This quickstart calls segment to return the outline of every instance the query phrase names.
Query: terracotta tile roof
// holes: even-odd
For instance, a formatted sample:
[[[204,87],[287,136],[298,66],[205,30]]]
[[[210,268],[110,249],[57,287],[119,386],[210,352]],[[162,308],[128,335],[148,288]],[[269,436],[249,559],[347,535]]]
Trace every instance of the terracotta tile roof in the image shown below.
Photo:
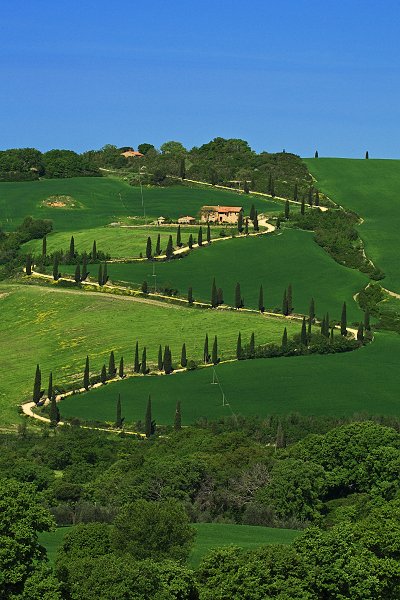
[[[234,206],[221,206],[217,205],[219,206],[204,206],[203,205],[202,210],[211,210],[215,212],[222,213],[235,213],[240,212],[244,209],[242,207]]]

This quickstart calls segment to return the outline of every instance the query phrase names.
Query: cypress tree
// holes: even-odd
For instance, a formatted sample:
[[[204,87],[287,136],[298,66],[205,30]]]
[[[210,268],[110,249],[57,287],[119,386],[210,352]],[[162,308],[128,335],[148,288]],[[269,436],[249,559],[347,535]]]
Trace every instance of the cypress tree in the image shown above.
[[[141,286],[141,290],[143,294],[147,294],[149,290],[148,289],[148,285],[147,281],[143,281]]]
[[[367,151],[366,150],[365,159],[369,159],[369,152]]]
[[[298,200],[298,185],[296,181],[294,188],[293,199],[296,203]]]
[[[210,225],[208,222],[207,227],[207,243],[210,244],[211,242],[211,232]]]
[[[325,335],[326,325],[326,319],[324,315],[320,325],[320,329],[321,335]]]
[[[291,314],[293,311],[293,298],[292,285],[290,284],[288,285],[287,294],[288,313],[289,314]]]
[[[152,417],[151,397],[149,394],[147,405],[145,417],[145,434],[148,439],[154,432]]]
[[[305,214],[305,205],[304,196],[301,201],[301,206],[300,210],[302,216],[303,215]]]
[[[209,345],[208,334],[206,334],[204,344],[203,357],[203,361],[206,365],[208,363],[210,359],[209,350]]]
[[[42,395],[41,386],[41,372],[39,366],[39,364],[37,364],[35,375],[34,385],[33,390],[33,401],[37,404],[40,400]]]
[[[181,179],[185,179],[186,177],[185,162],[185,158],[181,158],[180,163],[180,175]]]
[[[250,214],[250,220],[253,221],[254,221],[256,210],[254,204],[251,205]]]
[[[26,257],[26,275],[29,276],[32,274],[32,259],[30,254],[27,254]]]
[[[79,262],[76,266],[75,270],[74,279],[77,284],[79,284],[81,281],[81,275]]]
[[[118,395],[116,407],[116,418],[115,427],[118,428],[122,428],[123,422],[121,406],[121,397],[119,393]]]
[[[164,356],[164,361],[163,359],[164,365],[164,370],[165,374],[169,374],[173,371],[172,364],[172,356],[171,351],[169,345],[167,345],[166,347],[165,345]]]
[[[309,316],[312,323],[316,322],[315,321],[315,303],[314,298],[311,298],[309,309]]]
[[[86,359],[84,371],[83,381],[83,385],[86,390],[88,390],[90,385],[89,363],[89,358],[87,355]]]
[[[116,373],[115,360],[114,351],[111,351],[110,353],[108,371],[108,375],[111,379],[112,378],[114,377]]]
[[[242,308],[242,304],[241,289],[239,281],[236,285],[235,290],[235,308],[238,309]]]
[[[288,306],[287,291],[285,288],[282,303],[282,314],[286,316],[288,316],[289,312]]]
[[[107,373],[105,364],[104,363],[101,370],[100,379],[101,383],[104,384],[106,383],[107,379]]]
[[[52,394],[50,402],[49,418],[51,427],[56,427],[60,420],[60,415],[56,400],[56,398],[54,394]]]
[[[319,156],[317,149],[315,152],[315,158],[318,158]]]
[[[243,191],[245,194],[249,194],[250,189],[247,180],[245,180],[243,186]]]
[[[189,304],[193,304],[194,301],[192,287],[189,287],[188,290],[188,298],[187,296],[188,302]]]
[[[146,257],[149,261],[152,257],[152,245],[151,238],[152,237],[148,236],[146,246]]]
[[[158,234],[157,238],[156,247],[156,251],[155,251],[157,256],[161,254],[161,243],[160,234]]]
[[[303,317],[300,339],[301,345],[306,346],[307,346],[308,339],[307,334],[306,322],[305,317]]]
[[[250,338],[249,351],[249,358],[251,359],[255,358],[255,335],[253,331]]]
[[[139,374],[140,370],[139,353],[139,349],[138,342],[137,340],[135,348],[134,363],[134,372]]]
[[[288,338],[287,329],[285,326],[282,338],[281,347],[282,352],[284,353],[287,351],[288,343]]]
[[[346,336],[347,334],[347,311],[346,302],[343,303],[343,304],[341,316],[341,326],[340,324],[341,330],[341,334],[342,336]]]
[[[203,243],[203,237],[202,228],[200,225],[198,235],[198,245],[201,247]]]
[[[222,288],[218,288],[217,291],[217,304],[220,305],[224,304],[223,292]]]
[[[288,220],[290,216],[290,207],[289,200],[286,200],[285,203],[284,215],[286,220]]]
[[[258,216],[257,210],[256,209],[255,216],[253,222],[254,231],[259,231]]]
[[[278,449],[285,448],[286,446],[285,436],[284,431],[280,422],[279,423],[277,429],[275,447]]]
[[[313,190],[312,186],[310,186],[308,192],[308,203],[311,208],[313,204]]]
[[[317,191],[316,189],[315,196],[315,206],[319,206],[320,202],[318,189]]]
[[[329,313],[326,313],[325,320],[325,329],[324,333],[325,337],[329,337],[330,326],[330,322]]]
[[[365,331],[369,331],[371,330],[370,323],[370,313],[368,308],[367,308],[364,314],[364,327]]]
[[[53,379],[52,372],[50,372],[49,376],[48,389],[47,396],[50,400],[52,398],[53,392]]]
[[[161,344],[159,345],[158,356],[158,362],[157,367],[158,365],[158,370],[161,371],[163,370],[164,363],[163,362],[163,357]]]
[[[212,361],[214,365],[218,364],[219,360],[218,355],[218,347],[217,336],[215,336],[213,344],[212,353]]]
[[[103,272],[103,284],[104,286],[107,282],[109,278],[108,277],[107,266],[107,262],[104,263]]]
[[[176,244],[179,249],[182,245],[181,236],[181,227],[179,223],[177,231]]]
[[[53,279],[56,281],[58,281],[60,277],[59,268],[59,259],[58,254],[56,254],[54,255],[53,268]]]
[[[281,221],[280,217],[277,217],[276,222],[276,229],[279,230],[281,226]]]
[[[74,258],[75,256],[75,248],[74,237],[72,234],[70,241],[69,254],[69,258],[70,260]]]
[[[363,323],[360,323],[358,327],[357,334],[357,340],[361,342],[363,341],[364,337],[364,328]]]
[[[42,257],[45,258],[46,258],[47,254],[47,238],[45,235],[42,240]]]
[[[96,240],[94,240],[93,243],[91,257],[93,262],[96,262],[97,260],[97,251]]]
[[[98,285],[101,286],[103,285],[103,270],[101,262],[99,265],[98,276]]]
[[[237,226],[239,234],[240,233],[242,233],[243,229],[243,211],[240,211],[238,217],[238,221]]]
[[[87,267],[87,256],[86,254],[87,253],[83,254],[82,262],[81,281],[83,281],[87,279],[89,272],[88,274]]]
[[[331,327],[330,334],[330,343],[333,344],[334,340],[334,327]]]
[[[311,318],[308,318],[307,323],[308,323],[307,332],[307,336],[308,342],[310,342],[312,333],[312,322]]]
[[[186,347],[185,343],[183,343],[181,353],[181,365],[184,369],[187,365],[187,362]]]
[[[218,307],[217,306],[218,304],[217,291],[215,279],[215,277],[214,276],[212,284],[211,297],[211,304],[212,308]]]
[[[166,249],[166,255],[168,259],[172,258],[173,254],[173,248],[172,235],[169,235],[169,237]]]
[[[189,236],[188,245],[189,249],[192,249],[193,247],[193,236],[191,232]]]
[[[143,349],[142,356],[141,369],[141,373],[145,375],[148,372],[147,367],[147,351],[145,346]]]
[[[247,236],[249,232],[248,229],[248,220],[246,217],[245,222],[245,227],[244,232],[246,236]]]
[[[123,356],[121,356],[119,364],[119,368],[118,372],[119,376],[121,379],[124,378],[124,361]]]
[[[174,421],[174,430],[177,431],[181,430],[181,405],[180,401],[177,401],[175,414]]]
[[[245,357],[243,357],[243,353],[241,337],[241,333],[239,332],[237,340],[236,351],[236,356],[237,360],[241,360]]]

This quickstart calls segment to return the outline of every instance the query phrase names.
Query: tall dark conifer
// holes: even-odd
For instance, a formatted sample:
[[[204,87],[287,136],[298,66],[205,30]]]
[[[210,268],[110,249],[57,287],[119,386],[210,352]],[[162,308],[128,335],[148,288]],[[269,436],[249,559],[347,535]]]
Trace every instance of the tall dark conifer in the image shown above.
[[[285,203],[284,215],[286,220],[288,220],[290,216],[290,205],[289,200],[286,200]]]
[[[223,292],[222,288],[218,288],[217,291],[217,304],[220,305],[224,304]]]
[[[208,363],[210,359],[209,350],[209,345],[208,334],[206,334],[204,344],[203,357],[203,361],[206,365]]]
[[[107,380],[107,373],[105,364],[103,364],[100,375],[100,380],[102,384],[105,384]]]
[[[287,294],[287,290],[285,289],[284,291],[282,303],[282,314],[286,316],[289,314],[288,303]]]
[[[192,287],[189,287],[188,290],[188,298],[187,296],[188,302],[189,304],[193,304],[194,300],[193,296],[193,292]]]
[[[235,290],[235,308],[239,309],[243,307],[241,292],[241,287],[239,281],[236,285]]]
[[[210,223],[207,223],[207,243],[210,244],[211,242],[211,234]]]
[[[47,238],[45,235],[42,240],[42,256],[44,259],[47,255]]]
[[[26,257],[26,269],[25,267],[26,275],[28,276],[32,275],[32,258],[30,254],[27,254]]]
[[[124,378],[124,361],[123,356],[121,356],[119,364],[118,374],[121,379]]]
[[[85,281],[87,279],[89,272],[88,274],[87,265],[87,256],[85,252],[83,255],[82,261],[81,280],[81,281]]]
[[[260,312],[264,312],[265,309],[264,302],[263,286],[261,285],[260,284],[259,295],[258,304],[258,308]]]
[[[148,236],[146,246],[146,257],[149,261],[152,257],[152,245],[151,238],[152,237]]]
[[[33,401],[37,404],[40,400],[42,395],[41,386],[41,371],[39,367],[39,364],[37,364],[35,375],[33,391]]]
[[[194,241],[193,240],[193,236],[191,232],[189,236],[188,245],[189,249],[192,249]]]
[[[249,232],[248,227],[248,220],[246,217],[245,221],[245,225],[244,232],[246,236],[247,236]]]
[[[213,308],[217,307],[218,303],[217,292],[215,277],[213,279],[211,293],[211,304],[212,308]]]
[[[96,262],[97,260],[97,249],[96,240],[94,240],[93,243],[91,257],[93,262]]]
[[[317,149],[315,152],[315,158],[318,158],[319,156]]]
[[[98,285],[101,286],[103,285],[103,270],[101,262],[99,265],[98,276]]]
[[[289,314],[291,314],[293,311],[293,295],[292,284],[290,284],[288,285],[287,294],[288,313]]]
[[[317,189],[315,192],[315,197],[314,201],[315,205],[316,206],[318,207],[320,203],[319,195],[319,191]]]
[[[214,339],[212,351],[212,361],[214,365],[218,364],[219,360],[218,355],[218,347],[217,336],[215,336]]]
[[[243,211],[240,211],[238,217],[238,221],[237,226],[239,234],[240,233],[242,233],[243,229]]]
[[[342,336],[346,336],[347,334],[347,311],[346,302],[344,302],[342,307],[341,320],[341,324],[340,326],[341,330],[341,334]]]
[[[69,260],[72,260],[75,256],[75,247],[74,236],[72,235],[70,240],[69,255]]]
[[[367,308],[364,314],[364,327],[365,331],[369,331],[371,330],[370,321],[370,313],[368,308]]]
[[[81,274],[79,262],[76,266],[75,270],[74,279],[77,284],[79,284],[81,281]]]
[[[159,345],[158,356],[158,361],[157,366],[159,371],[162,371],[163,369],[164,364],[163,361],[163,356],[161,344]]]
[[[239,332],[237,340],[236,351],[236,356],[237,360],[241,360],[244,358],[243,355],[242,342],[241,337],[241,333]]]
[[[53,278],[55,281],[59,280],[60,276],[59,269],[59,258],[57,252],[54,256],[53,265]]]
[[[203,235],[202,228],[200,225],[198,233],[198,245],[201,247],[203,243]]]
[[[250,338],[249,349],[249,357],[250,359],[254,359],[255,357],[255,335],[253,331]]]
[[[123,422],[121,404],[121,397],[119,393],[118,396],[116,406],[116,418],[115,427],[119,429],[122,428]]]
[[[83,382],[83,387],[87,390],[89,389],[90,383],[89,361],[89,357],[87,355],[86,359],[84,371]]]
[[[364,337],[364,328],[363,323],[360,323],[358,327],[357,334],[357,340],[361,342],[363,341]]]
[[[109,359],[108,372],[108,376],[111,378],[115,377],[116,372],[115,361],[114,351],[111,351],[110,354]]]
[[[287,351],[288,343],[288,338],[287,329],[285,326],[282,338],[281,347],[282,352],[284,353]]]
[[[147,364],[147,352],[146,347],[144,347],[142,353],[141,369],[141,373],[145,375],[146,374],[148,373]]]
[[[300,339],[301,345],[306,346],[307,346],[308,342],[307,330],[306,325],[306,321],[305,317],[303,317],[301,330]]]
[[[161,243],[160,232],[157,236],[156,248],[155,252],[157,256],[161,254]]]
[[[166,255],[168,259],[172,258],[173,254],[173,246],[172,235],[169,235],[169,237],[166,249]]]
[[[57,405],[56,398],[54,394],[52,394],[50,401],[50,406],[49,415],[50,423],[51,427],[56,427],[60,420],[60,413]]]
[[[253,221],[254,221],[255,216],[256,212],[256,210],[254,204],[252,204],[251,207],[249,217],[250,215],[250,220]]]
[[[314,298],[311,298],[309,309],[309,317],[312,323],[314,323],[315,319],[315,303]]]
[[[104,286],[107,282],[109,278],[108,275],[107,266],[107,262],[104,262],[103,271],[103,284]]]
[[[145,420],[145,434],[148,439],[154,432],[152,417],[152,415],[151,396],[149,395],[146,409]]]
[[[138,342],[137,340],[135,348],[134,361],[134,372],[139,374],[140,370],[139,351],[139,347]]]
[[[181,366],[184,368],[186,368],[187,364],[186,345],[187,344],[183,343],[181,353]]]
[[[179,249],[182,245],[181,234],[181,227],[179,223],[177,231],[176,244]]]
[[[310,186],[308,192],[308,203],[311,208],[313,204],[313,188],[314,187]]]

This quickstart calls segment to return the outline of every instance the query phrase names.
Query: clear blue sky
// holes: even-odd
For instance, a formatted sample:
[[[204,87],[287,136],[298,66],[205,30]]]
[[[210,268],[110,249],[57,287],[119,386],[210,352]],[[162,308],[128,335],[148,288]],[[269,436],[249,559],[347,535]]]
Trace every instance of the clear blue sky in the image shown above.
[[[0,100],[0,147],[70,148],[80,151],[110,143],[136,146],[142,142],[159,144],[172,139],[181,141],[188,147],[204,143],[217,136],[245,138],[257,150],[279,151],[283,148],[309,157],[317,147],[321,155],[359,157],[368,149],[371,157],[400,157],[400,6],[398,0],[186,0],[120,1],[68,0],[3,0],[0,13],[1,75]]]

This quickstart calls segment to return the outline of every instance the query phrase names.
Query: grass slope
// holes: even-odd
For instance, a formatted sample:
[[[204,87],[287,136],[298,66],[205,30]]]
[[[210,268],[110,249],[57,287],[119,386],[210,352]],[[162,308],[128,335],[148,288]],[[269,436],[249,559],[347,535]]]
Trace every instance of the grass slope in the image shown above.
[[[15,183],[0,182],[0,227],[5,230],[13,230],[27,215],[54,220],[54,231],[74,231],[101,226],[128,216],[144,216],[140,188],[131,186],[117,179],[96,177],[85,178],[57,179]],[[231,192],[175,186],[167,188],[143,188],[143,193],[146,215],[150,217],[167,216],[174,218],[188,214],[194,216],[204,204],[237,205],[243,206],[247,215],[253,202],[258,211],[281,211],[283,207],[279,203],[238,194]],[[81,204],[82,208],[72,209],[54,208],[43,206],[42,201],[53,195],[69,195]]]
[[[97,419],[112,422],[115,418],[115,399],[121,394],[123,413],[127,421],[143,420],[148,394],[152,395],[153,417],[161,424],[172,424],[174,416],[176,401],[181,400],[183,423],[189,424],[202,417],[216,419],[234,414],[267,416],[273,414],[287,414],[293,412],[316,415],[351,415],[357,412],[400,415],[398,364],[400,348],[400,336],[389,333],[378,333],[373,344],[351,353],[257,360],[219,365],[216,370],[221,386],[212,385],[212,371],[208,369],[162,377],[133,378],[93,390],[86,394],[68,398],[60,403],[61,414],[65,417],[77,416],[86,420]],[[222,407],[222,390],[230,405]]]
[[[385,272],[386,276],[382,283],[386,287],[400,293],[400,267],[398,247],[398,225],[400,218],[400,160],[307,159],[306,164],[317,181],[318,188],[328,195],[338,203],[357,212],[365,220],[359,228],[359,232],[364,241],[368,257]]]
[[[46,390],[48,373],[52,369],[55,384],[65,383],[77,376],[81,379],[86,353],[90,356],[92,373],[99,373],[103,363],[107,363],[110,351],[115,350],[117,362],[123,354],[127,371],[132,369],[135,342],[139,340],[140,347],[147,346],[147,363],[156,363],[159,344],[171,346],[174,363],[179,363],[182,343],[186,342],[188,359],[202,359],[204,338],[207,332],[210,338],[210,351],[214,335],[218,336],[219,351],[222,358],[235,356],[238,331],[242,332],[243,344],[248,341],[252,332],[256,331],[256,340],[260,343],[270,341],[280,342],[284,326],[288,327],[289,334],[299,331],[301,325],[277,318],[227,311],[202,310],[163,304],[145,303],[99,294],[78,293],[33,286],[11,286],[3,285],[0,289],[0,303],[2,315],[0,326],[0,353],[2,357],[3,373],[0,397],[0,408],[3,422],[15,420],[15,407],[31,393],[36,362],[42,366],[42,386]]]
[[[312,233],[298,230],[286,230],[281,234],[228,240],[216,243],[209,247],[194,250],[188,257],[156,265],[157,283],[160,288],[168,287],[177,288],[182,295],[186,295],[189,286],[193,287],[194,298],[209,302],[213,276],[215,276],[217,285],[223,289],[225,302],[234,306],[234,294],[236,282],[240,282],[242,295],[247,307],[258,308],[259,284],[263,285],[265,306],[269,308],[281,308],[284,289],[291,283],[293,287],[294,308],[296,312],[308,314],[310,297],[315,297],[317,314],[321,316],[328,310],[332,319],[339,319],[343,301],[347,301],[349,322],[358,321],[362,314],[352,296],[368,282],[368,277],[355,270],[351,270],[336,263],[313,241]],[[109,264],[108,271],[111,280],[119,281],[139,285],[145,280],[151,282],[152,263],[144,262],[133,264]],[[61,271],[73,273],[75,267],[63,267]],[[98,266],[93,266],[90,270],[97,276]]]
[[[189,558],[189,563],[191,567],[197,567],[202,557],[214,548],[227,546],[232,544],[244,548],[255,548],[267,544],[289,544],[301,533],[295,530],[270,528],[258,526],[254,526],[208,523],[197,523],[192,525],[196,531],[195,543]],[[51,565],[53,565],[55,561],[57,551],[62,543],[66,533],[72,529],[71,527],[61,527],[52,532],[44,532],[39,534],[39,541],[46,549],[48,558]]]
[[[109,255],[113,258],[137,258],[141,252],[145,257],[147,239],[150,235],[152,242],[152,251],[155,252],[158,234],[160,234],[162,252],[165,252],[169,236],[172,235],[173,244],[176,249],[177,226],[147,227],[134,227],[130,228],[120,227],[101,227],[76,231],[51,233],[47,238],[47,253],[50,254],[61,249],[68,252],[72,234],[74,236],[75,250],[81,253],[86,251],[88,254],[92,251],[93,241],[96,240],[97,249]],[[183,245],[187,245],[191,233],[197,242],[199,226],[181,226],[181,240]],[[33,240],[23,245],[21,250],[23,253],[42,254],[42,240]],[[222,227],[211,228],[211,238],[218,238]],[[206,240],[207,228],[203,226],[203,239]]]
[[[194,547],[189,558],[189,562],[192,567],[196,567],[199,563],[203,556],[213,549],[225,546],[233,545],[248,549],[256,548],[266,544],[289,544],[301,533],[295,530],[271,528],[259,526],[236,525],[212,523],[197,523],[193,525],[197,533]]]

